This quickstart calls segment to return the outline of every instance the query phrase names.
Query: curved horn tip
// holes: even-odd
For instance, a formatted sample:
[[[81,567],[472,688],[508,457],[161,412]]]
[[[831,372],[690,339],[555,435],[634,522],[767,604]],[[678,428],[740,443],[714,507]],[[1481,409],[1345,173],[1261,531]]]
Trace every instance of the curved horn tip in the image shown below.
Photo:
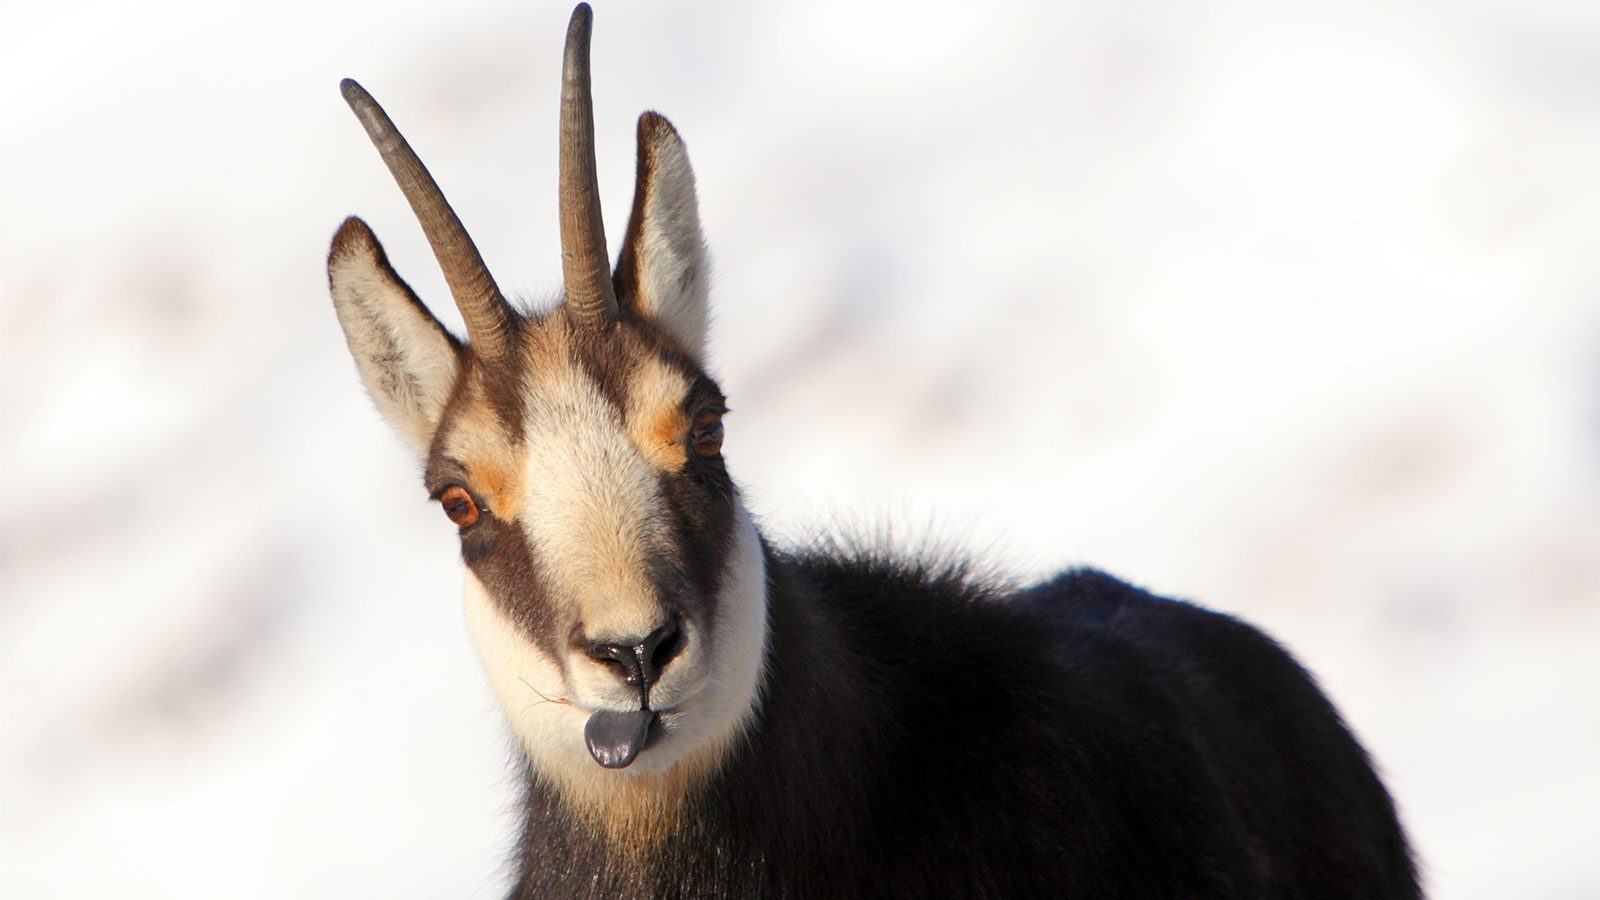
[[[593,13],[591,6],[585,2],[580,2],[575,7],[569,21],[569,35],[576,26],[581,26],[586,28],[592,21]]]
[[[382,152],[388,152],[383,141],[398,137],[398,133],[377,101],[355,79],[345,78],[340,83],[341,93],[347,104],[361,122],[369,137]]]
[[[592,9],[582,2],[572,12],[563,55],[561,107],[560,191],[561,244],[567,300],[582,322],[603,323],[616,319],[619,313],[611,277],[611,267],[598,202],[598,189],[595,168],[593,119],[589,58]]]
[[[563,83],[570,83],[575,79],[580,78],[586,84],[588,79],[588,56],[592,26],[592,11],[587,3],[580,3],[574,10],[570,19],[563,56]]]
[[[351,78],[345,78],[340,81],[341,95],[352,108],[357,108],[364,105],[376,105],[375,101],[371,96],[358,82]]]

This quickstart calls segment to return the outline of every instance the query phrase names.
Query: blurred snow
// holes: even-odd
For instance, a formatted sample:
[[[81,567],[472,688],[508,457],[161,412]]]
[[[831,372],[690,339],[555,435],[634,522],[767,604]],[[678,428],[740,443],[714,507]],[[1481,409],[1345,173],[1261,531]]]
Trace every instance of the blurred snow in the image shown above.
[[[1582,2],[1362,3],[1291,9],[1272,3],[878,3],[601,3],[594,52],[602,187],[615,238],[631,197],[633,118],[646,107],[668,113],[690,143],[718,272],[713,360],[735,408],[726,451],[752,505],[779,538],[839,522],[981,547],[1025,577],[1081,562],[1251,618],[1285,640],[1320,677],[1390,777],[1438,899],[1600,897],[1600,374],[1600,10]],[[0,465],[9,475],[0,510],[0,894],[23,897],[497,896],[512,822],[508,743],[462,625],[451,527],[424,502],[414,463],[364,399],[327,301],[322,257],[343,215],[367,217],[412,285],[458,322],[419,230],[335,88],[356,76],[383,102],[443,183],[504,286],[541,302],[558,286],[553,130],[564,3],[225,3],[17,5],[0,42]]]

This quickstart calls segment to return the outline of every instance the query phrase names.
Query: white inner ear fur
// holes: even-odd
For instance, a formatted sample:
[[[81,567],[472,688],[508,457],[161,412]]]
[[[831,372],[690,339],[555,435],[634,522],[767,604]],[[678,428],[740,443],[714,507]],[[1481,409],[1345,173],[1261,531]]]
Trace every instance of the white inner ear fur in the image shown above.
[[[419,304],[381,257],[382,250],[363,225],[342,229],[329,260],[330,286],[338,318],[366,389],[386,421],[401,434],[419,457],[425,457],[456,378],[457,356],[441,326]]]
[[[698,360],[703,360],[708,324],[708,256],[698,215],[694,175],[683,145],[670,126],[663,123],[653,134],[648,152],[652,159],[649,185],[639,184],[635,190],[646,190],[646,201],[635,250],[638,263],[638,300],[640,309],[673,335]]]

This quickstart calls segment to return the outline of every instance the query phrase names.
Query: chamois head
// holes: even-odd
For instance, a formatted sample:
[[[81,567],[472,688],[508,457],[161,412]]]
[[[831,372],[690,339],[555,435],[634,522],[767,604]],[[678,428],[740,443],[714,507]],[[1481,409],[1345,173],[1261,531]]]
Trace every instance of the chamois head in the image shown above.
[[[617,268],[609,265],[597,191],[588,57],[591,10],[579,4],[567,32],[561,101],[560,214],[565,297],[551,309],[524,314],[506,300],[433,179],[379,106],[352,80],[341,89],[416,213],[466,324],[467,341],[451,336],[395,272],[370,229],[358,218],[347,219],[334,238],[327,265],[336,310],[361,376],[380,411],[425,461],[425,486],[460,532],[469,623],[496,692],[538,776],[581,798],[609,796],[628,785],[676,783],[710,770],[741,731],[755,702],[766,629],[762,550],[721,457],[725,395],[703,368],[707,293],[707,264],[690,164],[674,127],[648,111],[639,119],[636,193]]]

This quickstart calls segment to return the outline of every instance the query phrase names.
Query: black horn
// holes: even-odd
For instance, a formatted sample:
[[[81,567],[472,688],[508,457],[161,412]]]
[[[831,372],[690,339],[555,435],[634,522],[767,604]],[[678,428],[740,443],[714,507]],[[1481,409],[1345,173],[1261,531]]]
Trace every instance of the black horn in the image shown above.
[[[415,213],[434,252],[466,326],[469,341],[479,355],[490,360],[502,356],[508,344],[508,333],[515,327],[516,313],[504,298],[475,245],[427,169],[375,100],[353,79],[342,80],[341,93],[355,113]]]
[[[579,3],[569,21],[564,54],[561,111],[559,207],[563,271],[567,302],[576,320],[595,327],[616,319],[620,313],[612,282],[598,192],[594,144],[593,110],[590,79],[589,52],[592,12],[587,4]]]

